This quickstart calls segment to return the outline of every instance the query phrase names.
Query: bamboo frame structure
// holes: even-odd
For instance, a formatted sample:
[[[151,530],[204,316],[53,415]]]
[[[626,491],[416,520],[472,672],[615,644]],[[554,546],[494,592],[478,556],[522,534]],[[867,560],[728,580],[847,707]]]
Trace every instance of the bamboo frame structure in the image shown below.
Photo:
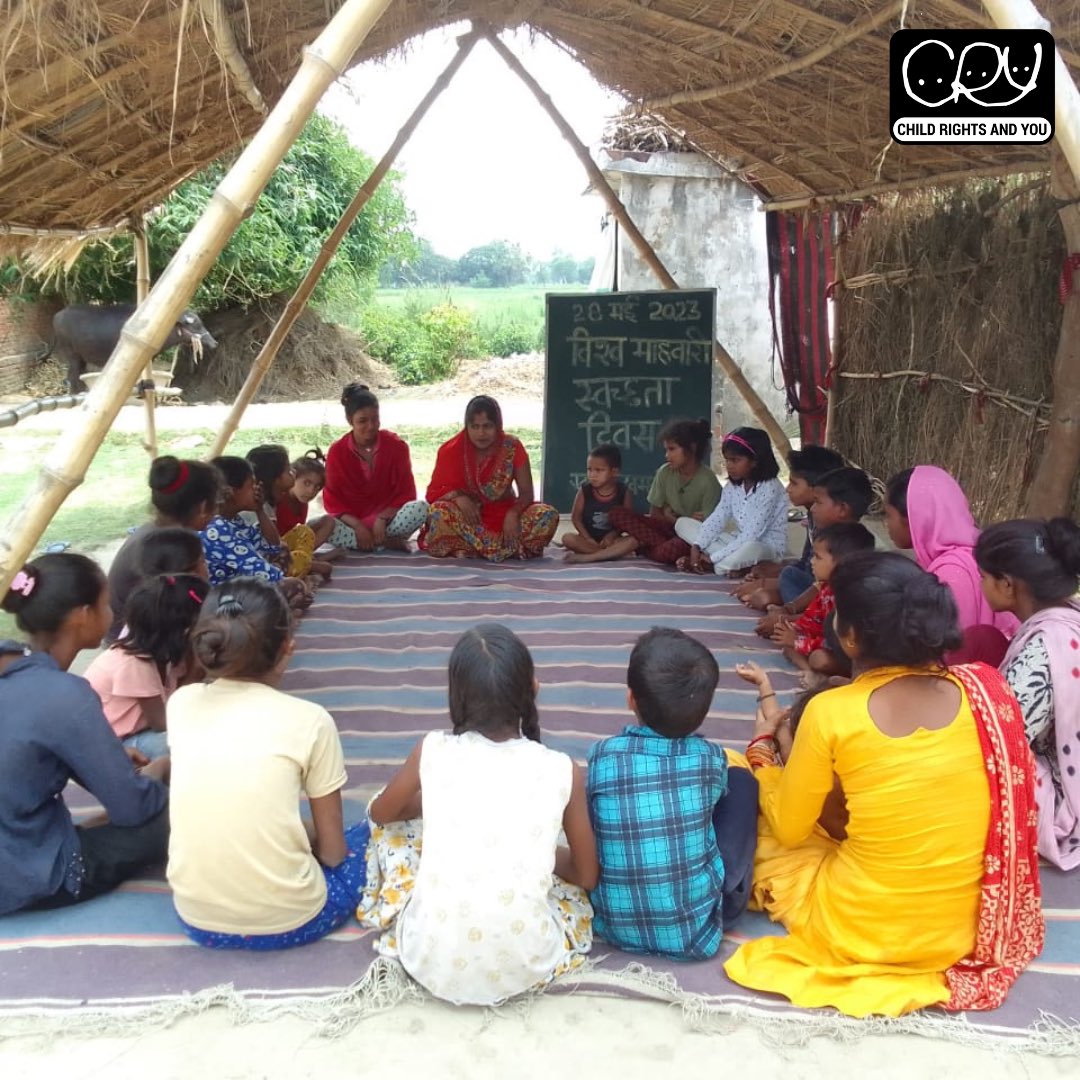
[[[547,94],[517,58],[492,30],[486,29],[485,37],[511,70],[524,82],[582,163],[592,183],[643,259],[666,289],[679,289],[678,285],[646,238],[642,234],[582,142]],[[713,346],[714,358],[778,450],[786,456],[792,447],[780,424],[754,389],[737,363],[720,342],[714,339]]]
[[[1055,47],[1055,118],[1054,139],[1064,153],[1074,177],[1080,182],[1080,93],[1059,50]],[[995,24],[1001,29],[1051,29],[1049,21],[1042,16],[1030,0],[983,0],[983,4]]]
[[[458,39],[458,49],[447,66],[400,129],[392,143],[345,210],[303,279],[286,305],[253,363],[252,367],[207,455],[208,460],[221,455],[238,426],[245,410],[253,399],[296,320],[302,312],[316,284],[359,213],[373,195],[400,152],[434,102],[448,85],[482,35],[475,30]]]
[[[136,301],[139,306],[145,301],[150,289],[149,249],[145,216],[137,216],[132,221],[132,233],[136,267]],[[144,402],[146,426],[146,435],[144,447],[152,459],[157,457],[156,410],[156,394],[154,390],[146,388],[148,383],[153,387],[153,357],[151,356],[144,371],[142,396]]]
[[[821,46],[801,56],[759,74],[733,82],[697,90],[680,91],[664,96],[648,98],[641,104],[641,111],[661,110],[676,105],[702,102],[751,90],[765,83],[803,70],[816,64],[852,42],[871,33],[897,16],[907,6],[908,0],[896,0],[867,18],[852,22],[849,27]]]
[[[199,0],[200,9],[211,29],[216,51],[242,94],[255,111],[265,116],[269,111],[238,45],[222,0]]]
[[[83,481],[88,466],[126,398],[135,379],[179,315],[238,224],[251,209],[271,175],[295,139],[327,87],[344,72],[361,43],[388,8],[392,0],[346,0],[305,53],[299,69],[268,118],[217,187],[207,207],[146,298],[125,325],[116,348],[71,425],[62,434],[42,464],[37,483],[10,518],[0,537],[0,595],[5,591],[67,495]]]

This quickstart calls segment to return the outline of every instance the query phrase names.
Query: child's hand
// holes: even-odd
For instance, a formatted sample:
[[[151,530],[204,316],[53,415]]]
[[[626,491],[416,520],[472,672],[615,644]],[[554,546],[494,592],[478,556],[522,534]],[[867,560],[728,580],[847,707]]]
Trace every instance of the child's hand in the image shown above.
[[[773,631],[771,637],[772,641],[784,647],[791,648],[795,647],[797,636],[797,632],[793,624],[783,619],[778,622]]]
[[[738,676],[748,682],[757,686],[761,691],[769,687],[770,683],[769,677],[762,667],[754,661],[735,665],[735,671]]]
[[[253,490],[254,502],[257,509],[262,509],[266,501],[265,492],[262,483],[256,479],[253,486]]]
[[[768,614],[759,620],[755,628],[755,632],[760,636],[766,638],[770,638],[774,630],[782,617],[781,613],[776,609],[770,609]]]

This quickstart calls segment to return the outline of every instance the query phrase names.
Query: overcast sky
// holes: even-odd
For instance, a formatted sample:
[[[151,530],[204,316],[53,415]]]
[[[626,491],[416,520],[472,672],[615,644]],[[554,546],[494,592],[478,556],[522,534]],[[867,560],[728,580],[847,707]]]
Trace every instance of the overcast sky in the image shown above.
[[[427,114],[398,159],[407,203],[416,216],[415,230],[444,255],[458,257],[471,247],[497,239],[517,241],[526,252],[545,259],[557,248],[580,257],[597,254],[602,205],[598,197],[582,195],[588,182],[582,166],[528,90],[485,42],[480,43]],[[455,31],[435,31],[414,42],[407,54],[384,64],[363,64],[348,75],[348,87],[336,85],[327,93],[319,110],[344,124],[355,144],[377,160],[453,54]],[[587,70],[547,40],[514,33],[502,37],[542,85],[581,138],[592,147],[599,140],[606,118],[620,110],[623,101],[597,84]]]

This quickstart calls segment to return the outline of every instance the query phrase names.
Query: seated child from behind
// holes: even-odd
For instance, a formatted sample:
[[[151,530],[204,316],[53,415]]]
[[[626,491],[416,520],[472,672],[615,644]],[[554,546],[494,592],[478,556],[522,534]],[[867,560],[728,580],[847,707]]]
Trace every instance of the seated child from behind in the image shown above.
[[[810,508],[816,535],[822,530],[834,524],[859,522],[869,509],[874,497],[869,476],[863,470],[852,467],[845,467],[830,471],[819,478],[814,487],[814,501]],[[816,585],[811,583],[800,596],[779,606],[769,606],[766,615],[757,623],[756,632],[763,637],[770,637],[784,617],[801,614],[816,596]]]
[[[838,453],[825,447],[814,445],[808,445],[788,453],[789,477],[786,489],[791,505],[808,510],[805,522],[807,534],[802,553],[798,560],[782,567],[771,564],[760,564],[752,570],[745,581],[736,591],[736,597],[752,608],[765,611],[768,606],[793,601],[813,585],[810,563],[815,524],[811,510],[814,500],[814,486],[825,473],[844,467],[844,460]]]
[[[806,674],[805,682],[808,687],[825,681],[828,676],[850,674],[846,658],[836,654],[827,644],[827,622],[835,606],[835,600],[829,581],[837,565],[855,552],[873,550],[875,543],[873,535],[860,523],[841,522],[818,531],[813,542],[812,567],[815,579],[816,595],[801,615],[795,620],[785,616],[773,632],[772,639],[785,647],[785,656]]]
[[[166,701],[191,670],[189,637],[209,588],[204,578],[182,574],[158,576],[145,581],[130,594],[124,610],[125,630],[122,637],[92,662],[84,675],[101,700],[104,714],[125,748],[137,751],[152,761],[169,753],[166,731]]]
[[[618,480],[621,466],[621,451],[613,444],[600,444],[590,452],[587,459],[587,478],[576,494],[570,517],[576,532],[566,534],[561,541],[569,553],[588,554],[607,548],[621,533],[611,527],[609,512],[614,506],[633,511],[633,496],[627,485]]]
[[[702,643],[672,628],[655,628],[637,640],[629,661],[627,703],[639,722],[593,746],[589,754],[587,791],[600,862],[600,881],[591,894],[596,932],[622,949],[688,960],[711,957],[719,950],[724,928],[742,914],[748,899],[756,836],[757,784],[749,770],[729,767],[724,749],[697,733],[711,706],[719,674],[715,659]]]

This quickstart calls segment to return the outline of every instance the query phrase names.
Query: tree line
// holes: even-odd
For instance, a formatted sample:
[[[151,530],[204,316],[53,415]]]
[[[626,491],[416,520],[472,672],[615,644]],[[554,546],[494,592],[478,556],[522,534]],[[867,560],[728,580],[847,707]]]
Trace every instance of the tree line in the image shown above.
[[[458,285],[499,288],[524,284],[588,284],[596,261],[591,257],[579,261],[565,252],[556,251],[549,260],[538,260],[523,252],[519,244],[504,240],[498,240],[472,248],[458,259],[439,254],[428,240],[418,237],[414,252],[395,254],[384,263],[378,276],[382,287],[405,287]]]

